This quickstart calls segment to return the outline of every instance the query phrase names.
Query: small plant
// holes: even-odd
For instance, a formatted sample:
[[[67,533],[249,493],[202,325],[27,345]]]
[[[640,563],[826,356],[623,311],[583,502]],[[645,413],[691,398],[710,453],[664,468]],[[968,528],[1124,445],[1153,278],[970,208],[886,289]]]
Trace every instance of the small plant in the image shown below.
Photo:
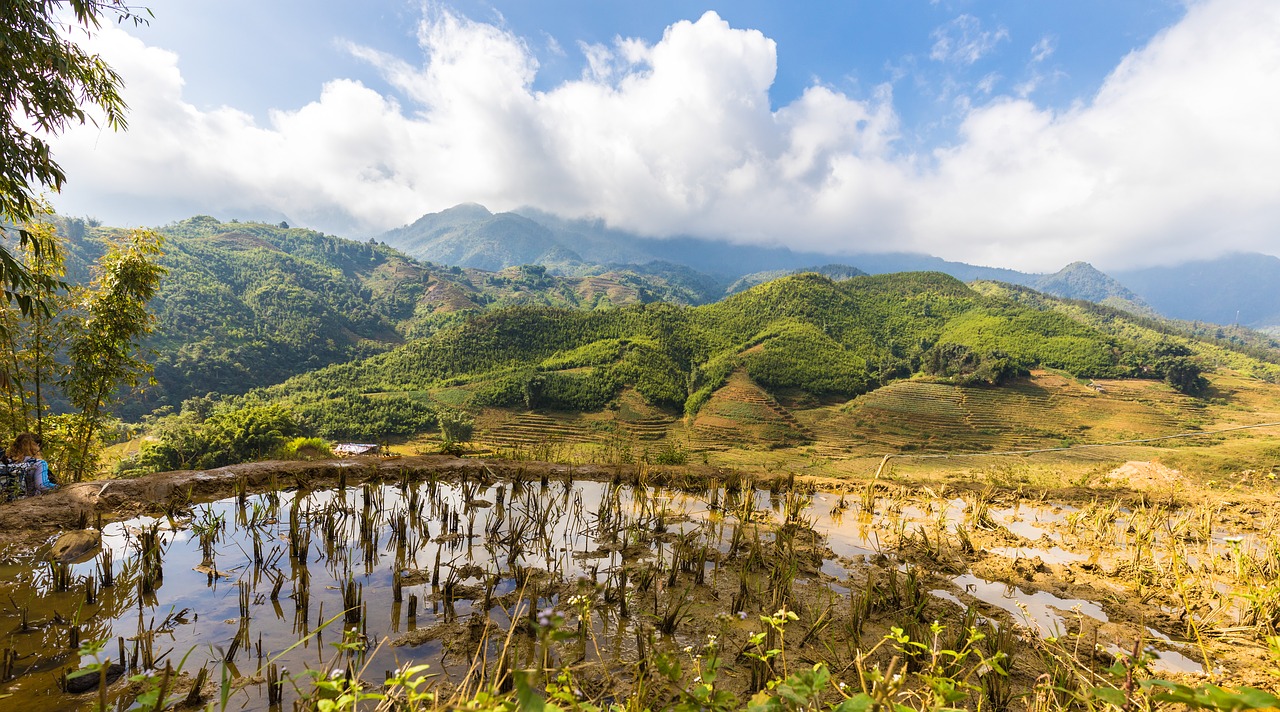
[[[674,445],[667,443],[662,447],[647,454],[646,459],[653,464],[664,465],[683,465],[687,464],[689,455],[687,451]]]
[[[329,443],[321,437],[297,437],[283,444],[281,451],[281,458],[292,460],[306,460],[327,459],[333,457],[332,451]]]

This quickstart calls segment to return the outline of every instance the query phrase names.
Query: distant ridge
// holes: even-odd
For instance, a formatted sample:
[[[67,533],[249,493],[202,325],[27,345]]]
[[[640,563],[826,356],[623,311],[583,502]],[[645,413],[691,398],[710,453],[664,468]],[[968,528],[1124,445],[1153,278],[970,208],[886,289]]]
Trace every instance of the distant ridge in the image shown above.
[[[1117,277],[1163,315],[1174,318],[1227,325],[1236,324],[1264,330],[1274,330],[1280,326],[1280,258],[1256,253],[1234,253],[1211,260],[1202,260],[1171,267],[1155,267],[1118,273]]]
[[[777,246],[741,245],[690,236],[650,238],[609,227],[602,219],[566,219],[531,207],[495,214],[479,204],[466,203],[424,216],[413,223],[384,233],[381,241],[413,257],[440,264],[496,270],[527,264],[541,265],[558,275],[586,276],[619,269],[641,271],[673,280],[708,301],[774,278],[812,269],[814,265],[839,264],[866,274],[937,271],[964,281],[997,281],[1036,289],[1055,296],[1095,302],[1141,315],[1157,314],[1178,319],[1273,330],[1280,329],[1280,258],[1258,254],[1238,254],[1171,267],[1146,268],[1109,275],[1084,262],[1075,262],[1050,275],[949,261],[934,256],[897,252],[875,253],[824,253],[797,251]]]
[[[524,264],[540,264],[560,274],[582,274],[593,265],[638,265],[660,262],[682,265],[723,281],[726,286],[747,275],[760,273],[791,274],[819,265],[840,264],[851,266],[868,275],[907,271],[938,271],[965,281],[980,279],[1004,281],[1030,287],[1044,275],[947,261],[937,257],[907,253],[841,254],[798,251],[785,247],[743,245],[689,236],[650,238],[611,228],[599,219],[566,219],[531,207],[495,214],[475,203],[465,203],[439,212],[427,214],[410,224],[385,233],[378,239],[414,258],[442,264],[493,270]]]
[[[1068,265],[1058,272],[1041,278],[1031,285],[1039,291],[1059,297],[1089,301],[1143,315],[1154,315],[1156,311],[1139,296],[1112,277],[1098,270],[1087,262],[1079,261]]]

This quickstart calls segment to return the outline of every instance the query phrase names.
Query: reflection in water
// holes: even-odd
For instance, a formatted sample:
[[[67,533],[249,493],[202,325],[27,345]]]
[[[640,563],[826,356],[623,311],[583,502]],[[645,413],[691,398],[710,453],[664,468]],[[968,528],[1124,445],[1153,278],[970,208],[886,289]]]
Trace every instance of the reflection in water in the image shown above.
[[[245,494],[196,507],[178,519],[142,517],[105,526],[100,557],[60,569],[22,554],[0,562],[0,598],[13,602],[0,616],[17,659],[6,691],[35,708],[91,708],[95,700],[65,697],[56,688],[62,674],[83,664],[73,641],[105,641],[100,657],[127,661],[134,670],[175,665],[185,656],[185,672],[226,664],[233,676],[263,675],[270,663],[291,671],[367,670],[371,679],[413,660],[456,680],[465,674],[473,660],[451,653],[449,642],[479,641],[476,620],[505,630],[511,620],[537,620],[539,611],[571,608],[567,592],[579,583],[622,612],[610,619],[603,614],[590,618],[589,631],[612,656],[635,650],[637,635],[626,607],[644,605],[658,615],[657,594],[675,583],[677,570],[698,580],[739,576],[735,569],[721,572],[721,562],[742,557],[785,529],[819,534],[818,560],[795,581],[819,581],[838,596],[861,596],[863,574],[872,563],[902,569],[884,545],[911,530],[954,533],[967,512],[964,500],[939,501],[928,506],[879,504],[867,513],[841,495],[705,489],[693,493],[586,481],[488,484],[407,482],[354,488]],[[1106,613],[1094,603],[1027,591],[964,574],[954,579],[956,590],[930,592],[961,607],[973,599],[997,606],[1046,635],[1062,629],[1064,610],[1107,621]],[[1000,523],[1030,540],[1049,536],[1036,525],[1058,516],[1030,509],[994,511]],[[1068,562],[1077,556],[1056,546],[1050,549],[1012,548],[1002,554]],[[254,710],[268,707],[266,685],[248,685],[237,701]],[[590,661],[602,653],[583,645],[582,658]],[[738,609],[727,600],[715,604],[730,614]]]

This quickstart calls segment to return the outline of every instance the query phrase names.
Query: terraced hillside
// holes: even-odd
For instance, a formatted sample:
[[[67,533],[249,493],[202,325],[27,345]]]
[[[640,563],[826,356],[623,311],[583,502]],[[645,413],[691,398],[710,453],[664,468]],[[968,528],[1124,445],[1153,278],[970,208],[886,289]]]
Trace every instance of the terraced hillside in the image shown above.
[[[722,450],[732,446],[744,446],[774,448],[801,444],[812,440],[812,433],[772,396],[740,370],[734,372],[723,387],[716,391],[694,418],[688,436],[688,446],[695,451]]]
[[[649,405],[632,389],[622,393],[610,408],[594,413],[584,413],[544,410],[534,411],[506,408],[483,408],[477,419],[473,445],[482,451],[544,459],[555,459],[573,453],[604,460],[629,459],[654,449],[677,447],[683,442],[684,424],[673,413]],[[666,443],[668,436],[674,436],[671,443]]]
[[[549,414],[529,411],[519,412],[491,410],[477,424],[479,433],[475,438],[477,442],[497,449],[524,449],[545,445],[601,443],[604,437],[598,432],[593,432],[589,425],[575,414]]]
[[[1196,427],[1202,422],[1203,403],[1179,394],[1162,383],[1149,380],[1102,381],[1089,385],[1051,372],[1035,371],[1029,377],[1000,386],[960,386],[917,380],[894,382],[838,407],[814,409],[798,414],[829,452],[872,453],[931,451],[946,452],[1005,451],[1156,437]]]
[[[1164,437],[1171,434],[1280,421],[1280,387],[1227,370],[1214,376],[1215,398],[1208,402],[1181,395],[1162,382],[1151,380],[1079,380],[1043,369],[1003,386],[960,386],[919,379],[892,383],[846,402],[831,405],[804,398],[780,402],[739,368],[693,417],[679,418],[671,411],[649,405],[634,389],[627,389],[607,409],[588,413],[484,407],[477,421],[476,445],[481,451],[551,459],[588,460],[624,456],[635,460],[663,450],[680,451],[712,463],[737,464],[743,452],[772,452],[782,457],[809,454],[834,462],[892,454],[996,453]],[[441,391],[455,397],[460,389]]]

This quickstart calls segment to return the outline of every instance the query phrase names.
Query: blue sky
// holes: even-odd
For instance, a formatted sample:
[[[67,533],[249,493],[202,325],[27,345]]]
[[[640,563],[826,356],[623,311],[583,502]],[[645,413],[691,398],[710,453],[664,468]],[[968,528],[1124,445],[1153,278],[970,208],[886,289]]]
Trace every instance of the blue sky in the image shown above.
[[[1064,107],[1091,96],[1120,59],[1182,16],[1185,6],[1178,1],[1050,0],[951,1],[889,0],[846,2],[736,2],[720,7],[700,2],[629,2],[589,0],[507,1],[466,0],[448,5],[471,19],[500,24],[524,39],[540,67],[533,87],[543,91],[582,74],[585,58],[579,44],[609,44],[617,35],[657,42],[672,21],[695,20],[710,8],[735,27],[758,29],[778,44],[778,72],[768,94],[775,108],[789,103],[815,82],[855,95],[867,95],[883,84],[893,85],[895,106],[909,136],[917,145],[947,142],[963,113],[956,98],[1025,91],[1045,106]],[[264,118],[270,108],[296,108],[314,99],[324,81],[345,76],[394,93],[373,67],[353,56],[344,45],[349,41],[410,59],[423,53],[415,35],[424,4],[403,0],[323,1],[305,0],[226,0],[216,3],[193,3],[188,0],[151,0],[154,22],[134,32],[150,43],[179,52],[188,100],[205,108],[228,104]],[[930,57],[943,38],[951,41],[951,56]],[[954,56],[965,47],[981,55],[971,59]]]
[[[126,224],[157,224],[195,213],[288,220],[360,238],[466,200],[505,210],[527,204],[569,216],[590,215],[648,235],[696,234],[739,242],[792,245],[838,253],[905,249],[1000,266],[1051,271],[1076,258],[1115,268],[1201,257],[1228,250],[1274,251],[1280,215],[1271,187],[1280,183],[1274,116],[1280,106],[1280,11],[1272,0],[1042,0],[735,3],[459,0],[455,2],[252,0],[154,0],[151,26],[104,30],[93,44],[126,77],[133,131],[112,135],[90,128],[70,132],[54,145],[71,178],[57,208]]]

